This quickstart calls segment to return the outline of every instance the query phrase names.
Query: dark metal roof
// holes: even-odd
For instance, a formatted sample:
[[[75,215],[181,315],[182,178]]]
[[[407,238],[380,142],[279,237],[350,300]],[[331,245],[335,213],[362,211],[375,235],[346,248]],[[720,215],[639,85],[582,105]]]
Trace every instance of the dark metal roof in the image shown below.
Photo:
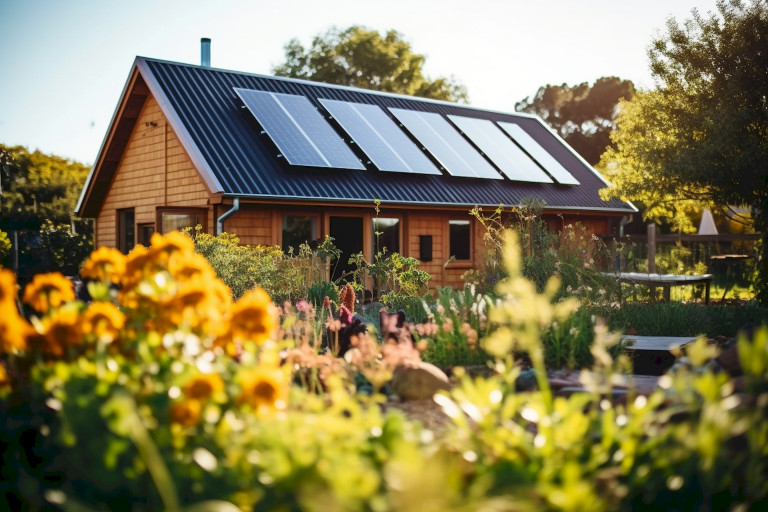
[[[479,206],[517,205],[527,198],[543,198],[548,209],[627,212],[636,211],[632,205],[615,199],[607,202],[600,199],[597,191],[606,185],[601,176],[536,117],[478,109],[470,106],[291,79],[250,74],[137,57],[136,67],[163,110],[212,192],[230,196],[291,200],[357,202],[369,204],[378,198],[386,205],[423,204],[453,206]],[[303,95],[324,113],[318,97],[377,105],[386,110],[390,107],[466,116],[518,124],[548,151],[579,181],[580,185],[543,184],[473,178],[382,172],[369,165],[366,171],[338,169],[292,167],[277,156],[279,152],[234,91],[234,87]],[[356,148],[364,163],[368,159]]]

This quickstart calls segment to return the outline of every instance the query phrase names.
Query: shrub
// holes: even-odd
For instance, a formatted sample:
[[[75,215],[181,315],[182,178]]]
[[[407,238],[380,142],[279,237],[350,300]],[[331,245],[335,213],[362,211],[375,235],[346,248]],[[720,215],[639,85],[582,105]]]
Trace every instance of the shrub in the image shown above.
[[[195,250],[204,256],[215,270],[217,275],[232,291],[235,298],[242,296],[246,291],[258,286],[267,291],[275,302],[292,301],[308,297],[311,286],[324,281],[326,276],[325,263],[329,257],[326,253],[335,249],[329,236],[318,249],[313,251],[304,243],[297,254],[286,254],[277,246],[259,246],[240,245],[237,235],[225,233],[215,236],[203,233],[197,230],[194,236]]]
[[[485,228],[484,240],[486,245],[483,269],[469,271],[463,275],[466,282],[474,284],[482,291],[493,293],[495,285],[507,276],[503,263],[503,235],[508,228],[516,231],[521,245],[522,274],[536,284],[537,290],[542,291],[553,277],[557,277],[561,285],[558,290],[558,297],[575,296],[585,303],[603,303],[613,301],[619,290],[616,280],[600,271],[608,268],[611,260],[610,250],[595,236],[589,234],[582,224],[564,225],[562,232],[552,231],[542,217],[543,203],[536,200],[527,200],[522,205],[505,212],[500,205],[491,215],[486,215],[480,207],[475,207],[471,212]]]

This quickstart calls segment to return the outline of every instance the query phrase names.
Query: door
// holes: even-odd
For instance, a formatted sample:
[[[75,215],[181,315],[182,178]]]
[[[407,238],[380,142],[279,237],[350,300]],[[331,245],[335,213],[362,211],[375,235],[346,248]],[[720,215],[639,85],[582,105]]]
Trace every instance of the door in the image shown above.
[[[331,279],[335,281],[343,276],[345,281],[352,281],[351,273],[356,267],[348,262],[350,256],[363,251],[363,229],[364,223],[362,217],[335,217],[331,216],[329,220],[330,222],[330,236],[334,238],[334,243],[341,252],[341,256],[338,261],[331,261],[332,271]]]

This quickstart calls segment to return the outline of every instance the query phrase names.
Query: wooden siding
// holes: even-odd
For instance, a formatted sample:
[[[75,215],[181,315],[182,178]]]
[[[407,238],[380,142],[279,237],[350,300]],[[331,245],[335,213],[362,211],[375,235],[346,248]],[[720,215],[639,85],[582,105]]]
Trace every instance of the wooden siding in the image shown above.
[[[117,246],[117,209],[134,208],[136,224],[155,223],[156,208],[164,206],[208,207],[210,194],[176,135],[168,124],[156,100],[150,96],[146,101],[138,118],[96,221],[96,245]],[[209,232],[215,223],[213,212],[209,208],[208,225]]]
[[[273,228],[273,210],[263,207],[255,207],[248,205],[241,205],[241,209],[230,216],[224,222],[224,231],[228,233],[232,233],[237,235],[242,245],[276,245],[275,234]],[[227,209],[222,209],[223,213]]]

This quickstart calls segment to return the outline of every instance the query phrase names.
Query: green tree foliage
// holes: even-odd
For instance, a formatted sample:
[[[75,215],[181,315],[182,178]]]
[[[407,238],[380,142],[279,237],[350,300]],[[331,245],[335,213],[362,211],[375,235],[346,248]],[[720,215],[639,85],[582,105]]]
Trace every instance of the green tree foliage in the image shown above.
[[[426,57],[413,51],[410,44],[394,29],[383,34],[357,25],[343,30],[334,27],[324,34],[315,36],[309,48],[305,48],[296,38],[285,44],[285,62],[274,67],[272,71],[275,75],[323,82],[450,101],[468,102],[466,88],[451,78],[437,78],[433,80],[423,74],[423,67]]]
[[[46,219],[56,224],[69,224],[74,218],[74,208],[89,171],[88,166],[58,156],[45,154],[39,151],[31,152],[20,146],[10,147],[0,144],[0,190],[2,197],[0,208],[0,230],[39,230]]]
[[[633,82],[615,77],[601,77],[591,87],[587,82],[572,86],[567,84],[557,85],[547,85],[540,88],[532,99],[527,97],[515,105],[516,110],[538,115],[548,124],[586,160],[593,165],[597,163],[605,150],[610,144],[610,133],[614,129],[618,103],[622,100],[631,100],[635,91]]]
[[[654,40],[649,51],[652,72],[658,84],[657,90],[639,96],[621,112],[614,138],[617,149],[606,154],[602,162],[613,185],[605,195],[640,201],[653,207],[693,201],[703,205],[751,205],[758,231],[766,233],[768,210],[768,5],[764,0],[728,1],[720,0],[716,11],[703,15],[694,9],[691,17],[681,25],[673,19],[669,20],[666,33]],[[762,257],[761,276],[758,280],[758,296],[763,303],[768,302],[768,258]]]
[[[7,234],[0,229],[0,264],[4,258],[10,254],[11,248],[11,243],[9,238]]]

